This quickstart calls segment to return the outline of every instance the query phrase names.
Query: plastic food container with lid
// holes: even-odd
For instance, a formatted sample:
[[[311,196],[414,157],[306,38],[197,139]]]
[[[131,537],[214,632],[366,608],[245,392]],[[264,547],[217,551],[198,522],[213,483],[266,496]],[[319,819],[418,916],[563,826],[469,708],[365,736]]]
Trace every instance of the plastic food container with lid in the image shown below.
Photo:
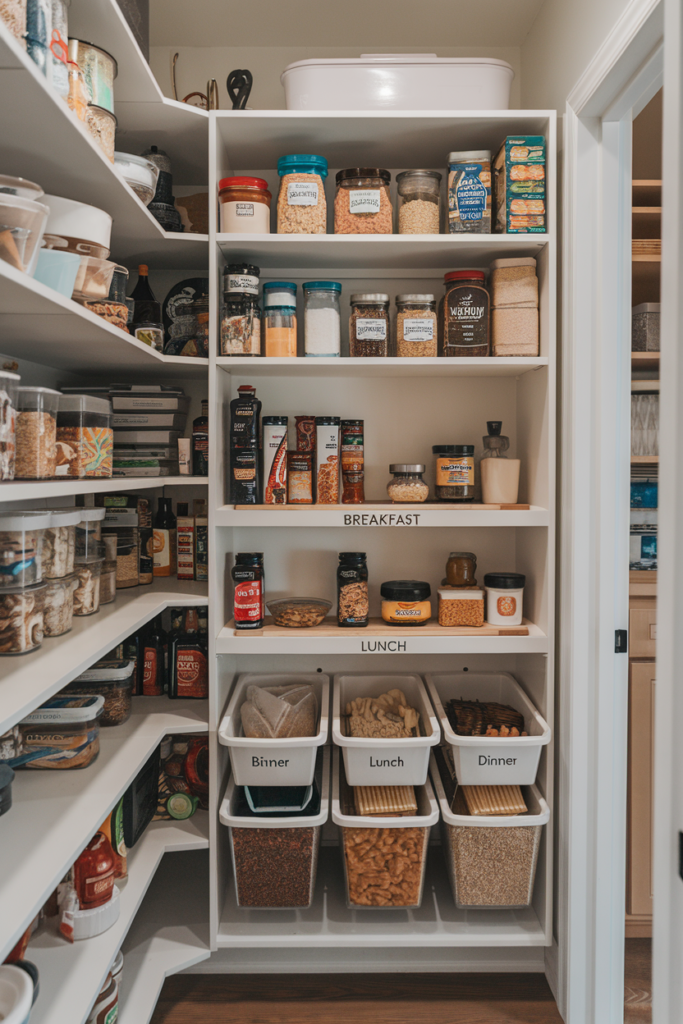
[[[71,298],[80,264],[80,258],[77,254],[57,249],[42,248],[39,252],[34,276],[35,280],[51,288],[67,298]]]
[[[23,654],[33,650],[41,645],[44,633],[44,607],[46,584],[42,582],[24,586],[15,585],[11,586],[3,585],[0,591],[0,654]]]
[[[336,188],[334,210],[334,232],[341,234],[367,233],[372,234],[391,234],[393,230],[393,210],[390,193],[391,174],[386,168],[348,168],[339,171],[336,176]]]
[[[277,232],[283,234],[292,233],[325,234],[327,210],[324,183],[328,173],[328,162],[324,157],[306,154],[294,154],[282,157],[278,161],[278,173],[280,180],[277,208]]]
[[[103,697],[104,703],[99,723],[101,727],[117,726],[126,722],[130,716],[132,707],[133,678],[135,667],[135,660],[113,660],[103,659],[75,679],[63,690],[61,694],[94,694]]]
[[[434,54],[364,54],[359,58],[308,59],[288,65],[281,76],[287,109],[314,110],[507,110],[514,71],[510,64],[493,58],[460,57],[439,58]]]
[[[440,741],[440,729],[421,678],[417,674],[394,673],[373,675],[355,674],[336,674],[333,679],[333,703],[332,736],[334,744],[342,748],[346,778],[350,786],[423,785],[427,777],[430,748]],[[401,690],[409,705],[419,713],[418,735],[404,738],[361,737],[346,735],[345,720],[347,703],[357,699],[377,697],[393,689]]]
[[[422,903],[430,830],[439,818],[439,810],[429,779],[415,788],[417,813],[392,816],[357,815],[353,792],[347,781],[339,751],[334,749],[331,816],[334,823],[340,826],[341,846],[347,905],[350,909],[395,909],[418,908]]]
[[[0,817],[10,810],[12,805],[12,785],[15,775],[13,770],[7,765],[0,763]],[[0,1002],[0,1010],[2,1010],[2,1005]]]
[[[85,768],[97,758],[99,751],[99,720],[104,704],[104,698],[96,695],[79,696],[57,696],[50,699],[30,714],[19,723],[21,749],[17,757],[10,760],[10,767],[57,769]]]
[[[0,369],[0,481],[13,480],[15,473],[17,390],[20,380],[20,375]]]
[[[447,586],[438,590],[438,621],[440,626],[447,627],[461,627],[478,628],[483,627],[485,619],[484,598],[484,593],[481,588],[471,586],[459,588]]]
[[[396,176],[397,190],[397,206],[398,210],[397,225],[399,234],[440,234],[440,190],[442,176],[440,172],[424,169],[402,171]]]
[[[521,625],[523,620],[523,597],[526,578],[524,574],[502,572],[495,572],[484,575],[484,581],[486,592],[487,620],[491,625],[510,626]]]
[[[77,580],[77,585],[74,595],[74,615],[79,616],[87,616],[99,612],[100,600],[100,577],[104,561],[103,557],[82,558],[77,555],[74,568]]]
[[[383,621],[393,626],[417,627],[424,625],[430,620],[432,613],[430,598],[431,594],[431,588],[429,583],[415,580],[395,580],[382,583],[380,589],[381,599],[381,613]]]
[[[92,43],[74,38],[68,38],[68,54],[69,60],[75,62],[83,72],[88,93],[89,104],[103,108],[114,114],[114,81],[117,76],[118,70],[117,62],[111,54]]]
[[[50,208],[46,229],[46,243],[49,248],[63,249],[83,255],[91,255],[97,258],[106,259],[110,251],[112,220],[111,215],[96,207],[58,196],[46,195],[43,201]]]
[[[47,221],[49,211],[45,203],[17,195],[1,192],[0,197],[0,258],[18,270],[33,276]]]
[[[80,522],[81,510],[77,508],[71,509],[50,509],[51,524],[44,530],[41,555],[44,577],[51,579],[63,577],[73,572],[76,541],[76,525]]]
[[[154,199],[159,173],[159,166],[144,157],[116,151],[115,155],[115,166],[120,175],[129,185],[146,207]]]
[[[235,784],[239,786],[308,786],[313,782],[318,748],[327,742],[329,729],[329,704],[330,682],[329,676],[321,673],[273,674],[249,674],[239,676],[218,731],[219,742],[230,748],[230,759]],[[310,737],[254,738],[244,736],[240,710],[246,699],[246,691],[250,684],[265,687],[282,686],[297,683],[306,683],[312,686],[317,697],[319,718],[316,734]]]
[[[23,587],[40,581],[43,577],[43,533],[52,523],[51,514],[46,511],[16,511],[0,513],[0,590],[18,586]]]
[[[45,580],[46,588],[44,594],[44,636],[49,637],[60,636],[72,630],[73,620],[74,594],[77,584],[75,573],[59,578]]]
[[[329,817],[330,747],[321,747],[317,753],[314,787],[301,798],[300,792],[285,785],[282,791],[282,798],[307,804],[300,810],[268,813],[252,812],[244,793],[231,774],[220,810],[220,821],[229,828],[232,863],[235,883],[235,897],[237,906],[256,909],[305,909],[313,903],[322,827]]]
[[[270,233],[270,206],[272,197],[266,180],[258,177],[237,176],[221,179],[219,183],[220,229],[223,233],[265,234]]]
[[[303,283],[304,305],[304,333],[305,355],[315,357],[339,357],[341,353],[341,324],[340,299],[342,287],[339,282],[327,281],[315,281]]]
[[[88,131],[109,161],[114,165],[115,139],[117,120],[115,115],[105,108],[90,104],[86,109],[85,125]]]
[[[441,815],[442,847],[455,904],[460,909],[477,909],[500,910],[520,909],[531,904],[543,828],[549,821],[550,809],[535,785],[522,790],[528,810],[526,814],[499,816],[482,816],[457,813],[450,809],[436,760],[433,756],[430,765],[431,776]],[[456,793],[456,807],[461,810],[458,798]]]
[[[106,259],[100,259],[91,255],[81,255],[80,264],[76,276],[72,297],[75,300],[83,302],[106,298],[108,296],[116,264]]]
[[[551,741],[551,729],[514,677],[508,673],[456,673],[426,673],[425,680],[431,701],[442,728],[445,742],[451,747],[457,779],[460,784],[492,786],[515,785],[530,785],[535,783],[542,748]],[[505,737],[470,736],[457,734],[447,716],[445,706],[450,699],[459,699],[503,704],[512,707],[523,715],[525,736]]]
[[[264,348],[266,357],[297,357],[297,327],[296,300],[297,284],[289,282],[269,282],[263,285],[263,310],[262,321],[264,329]]]
[[[101,538],[102,524],[107,510],[103,507],[89,507],[79,508],[80,520],[76,527],[76,557],[80,559],[86,559],[94,557],[103,557],[104,550]]]
[[[84,395],[60,395],[57,419],[57,458],[56,477],[66,476],[75,478],[92,477],[112,477],[113,438],[111,402],[107,399]]]
[[[16,446],[15,477],[21,479],[44,479],[54,477],[56,466],[56,418],[60,392],[45,387],[19,387],[17,391]]]
[[[429,486],[423,479],[425,464],[390,464],[389,469],[392,476],[387,486],[387,493],[392,502],[399,503],[421,503],[427,500],[429,493]]]

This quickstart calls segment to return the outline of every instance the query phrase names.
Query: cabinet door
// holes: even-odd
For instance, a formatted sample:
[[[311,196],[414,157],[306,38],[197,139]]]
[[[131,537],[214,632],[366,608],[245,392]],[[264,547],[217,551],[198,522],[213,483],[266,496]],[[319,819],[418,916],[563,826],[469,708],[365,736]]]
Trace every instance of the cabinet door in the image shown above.
[[[655,661],[630,663],[629,724],[628,866],[627,873],[627,913],[634,915],[648,915],[652,912],[653,776]]]
[[[656,654],[656,598],[632,598],[630,602],[629,643],[629,657],[634,658],[654,658]]]

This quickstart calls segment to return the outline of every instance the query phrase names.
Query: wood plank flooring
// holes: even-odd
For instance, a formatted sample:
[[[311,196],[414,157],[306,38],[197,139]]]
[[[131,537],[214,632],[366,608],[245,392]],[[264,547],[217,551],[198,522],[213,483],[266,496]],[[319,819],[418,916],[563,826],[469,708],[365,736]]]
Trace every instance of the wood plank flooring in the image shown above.
[[[652,940],[648,938],[626,939],[624,1024],[651,1024],[652,1016],[651,955],[651,946]]]

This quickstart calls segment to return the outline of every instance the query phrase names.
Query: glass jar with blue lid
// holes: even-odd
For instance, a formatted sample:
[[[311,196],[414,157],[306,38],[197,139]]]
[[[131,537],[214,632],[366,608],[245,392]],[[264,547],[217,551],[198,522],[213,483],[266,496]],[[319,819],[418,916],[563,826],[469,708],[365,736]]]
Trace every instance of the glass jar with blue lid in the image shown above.
[[[265,357],[297,357],[297,329],[296,300],[297,284],[289,282],[267,282],[263,287],[263,313],[265,352]]]
[[[341,283],[331,281],[315,281],[303,283],[304,301],[304,327],[305,355],[315,357],[339,357],[341,353],[341,322],[340,305]]]
[[[279,158],[278,173],[280,177],[277,211],[277,233],[326,234],[327,210],[324,183],[328,173],[327,160],[323,157],[310,154],[293,154]]]

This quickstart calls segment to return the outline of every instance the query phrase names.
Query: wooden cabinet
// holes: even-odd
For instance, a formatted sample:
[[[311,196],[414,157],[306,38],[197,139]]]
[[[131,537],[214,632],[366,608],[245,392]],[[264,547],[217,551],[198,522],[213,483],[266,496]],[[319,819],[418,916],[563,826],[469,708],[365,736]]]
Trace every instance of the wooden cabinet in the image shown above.
[[[656,653],[656,601],[651,598],[643,597],[631,597],[629,605],[629,655],[631,659],[654,658]]]
[[[639,661],[633,659],[630,663],[629,684],[629,727],[627,873],[627,934],[643,934],[642,928],[651,927],[652,903],[652,839],[655,666],[655,660]]]

